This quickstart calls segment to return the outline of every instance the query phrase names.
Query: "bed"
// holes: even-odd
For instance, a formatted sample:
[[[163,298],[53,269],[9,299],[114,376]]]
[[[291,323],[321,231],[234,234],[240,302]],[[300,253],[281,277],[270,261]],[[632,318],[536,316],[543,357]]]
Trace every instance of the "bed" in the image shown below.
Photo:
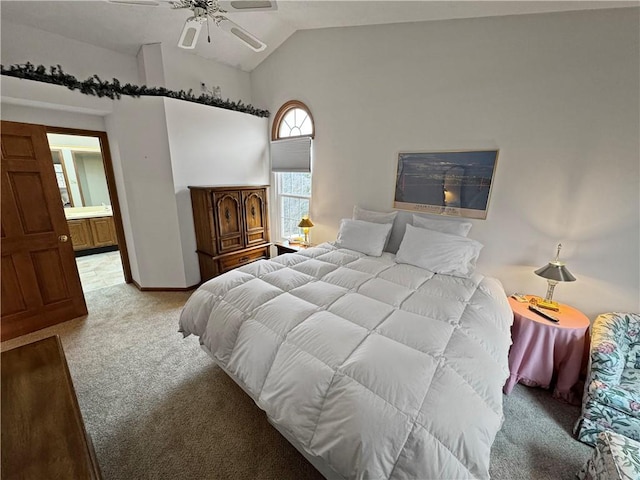
[[[247,392],[277,429],[328,479],[446,479],[489,478],[490,448],[503,420],[502,387],[509,373],[507,362],[512,316],[501,282],[473,271],[464,276],[445,274],[401,261],[402,245],[397,254],[382,252],[375,256],[345,247],[339,236],[338,241],[247,265],[210,280],[196,290],[185,305],[180,318],[180,329],[184,335],[197,335],[204,350]]]

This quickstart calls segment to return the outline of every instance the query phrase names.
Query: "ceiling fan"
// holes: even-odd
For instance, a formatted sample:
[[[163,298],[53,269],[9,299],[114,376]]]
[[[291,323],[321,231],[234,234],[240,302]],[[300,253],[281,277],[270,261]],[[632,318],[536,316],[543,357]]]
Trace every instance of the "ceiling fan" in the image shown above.
[[[160,6],[167,6],[173,9],[190,9],[194,15],[186,20],[178,42],[178,47],[186,49],[194,49],[196,45],[202,27],[206,22],[208,30],[210,21],[242,42],[248,47],[257,52],[264,50],[267,45],[252,34],[226,17],[225,14],[232,12],[263,11],[270,11],[277,10],[276,0],[234,0],[230,1],[208,0],[106,0],[110,3],[125,5]],[[210,43],[210,35],[207,39]]]

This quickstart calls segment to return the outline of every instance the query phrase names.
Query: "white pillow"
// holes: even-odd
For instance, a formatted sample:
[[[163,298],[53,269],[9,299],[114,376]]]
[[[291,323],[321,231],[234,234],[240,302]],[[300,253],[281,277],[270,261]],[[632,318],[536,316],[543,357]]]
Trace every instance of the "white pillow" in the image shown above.
[[[396,256],[396,262],[409,264],[423,268],[436,273],[468,278],[474,273],[477,259],[482,248],[482,244],[474,240],[460,236],[415,227],[407,224],[405,234]]]
[[[413,214],[413,226],[437,231],[442,233],[446,233],[466,237],[468,234],[472,226],[471,222],[442,219],[437,219],[424,217]]]
[[[346,219],[342,219],[336,242],[336,246],[353,250],[372,256],[381,256],[391,229],[393,224],[381,224],[357,220]]]
[[[380,212],[368,210],[363,209],[355,205],[353,209],[353,214],[352,218],[355,220],[367,221],[368,222],[383,224],[393,224],[394,220],[397,215],[398,211],[390,212]]]
[[[380,212],[363,209],[357,206],[354,206],[353,211],[353,219],[374,223],[383,224],[393,224],[398,212],[397,211],[391,212]],[[384,248],[386,248],[391,235],[391,228],[385,240]]]

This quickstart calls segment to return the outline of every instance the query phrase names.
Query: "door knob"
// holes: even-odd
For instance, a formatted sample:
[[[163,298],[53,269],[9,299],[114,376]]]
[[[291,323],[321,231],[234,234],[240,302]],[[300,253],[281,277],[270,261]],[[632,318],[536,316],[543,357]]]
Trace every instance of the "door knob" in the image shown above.
[[[58,238],[58,240],[62,243],[64,243],[68,241],[69,237],[66,235],[60,235]]]

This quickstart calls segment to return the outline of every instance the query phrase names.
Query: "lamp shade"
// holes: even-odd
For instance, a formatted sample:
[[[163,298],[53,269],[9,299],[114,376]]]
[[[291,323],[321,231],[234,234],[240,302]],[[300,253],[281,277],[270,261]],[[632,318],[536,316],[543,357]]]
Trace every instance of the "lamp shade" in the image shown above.
[[[576,279],[568,270],[565,265],[559,262],[549,262],[548,264],[534,271],[534,273],[542,277],[550,280],[561,281],[575,281]]]
[[[555,282],[575,281],[576,279],[568,270],[563,262],[558,261],[562,245],[558,243],[556,258],[544,266],[534,271],[534,273],[542,277]]]
[[[303,217],[299,224],[298,223],[298,227],[303,228],[309,228],[314,226],[314,225],[311,220],[307,217]]]
[[[558,282],[569,282],[577,280],[568,270],[563,262],[558,261],[562,245],[558,243],[556,258],[544,266],[534,271],[534,273],[546,279],[547,279],[548,287],[544,301],[538,301],[537,304],[539,307],[552,309],[558,311],[559,309],[558,303],[552,300],[554,289]]]

